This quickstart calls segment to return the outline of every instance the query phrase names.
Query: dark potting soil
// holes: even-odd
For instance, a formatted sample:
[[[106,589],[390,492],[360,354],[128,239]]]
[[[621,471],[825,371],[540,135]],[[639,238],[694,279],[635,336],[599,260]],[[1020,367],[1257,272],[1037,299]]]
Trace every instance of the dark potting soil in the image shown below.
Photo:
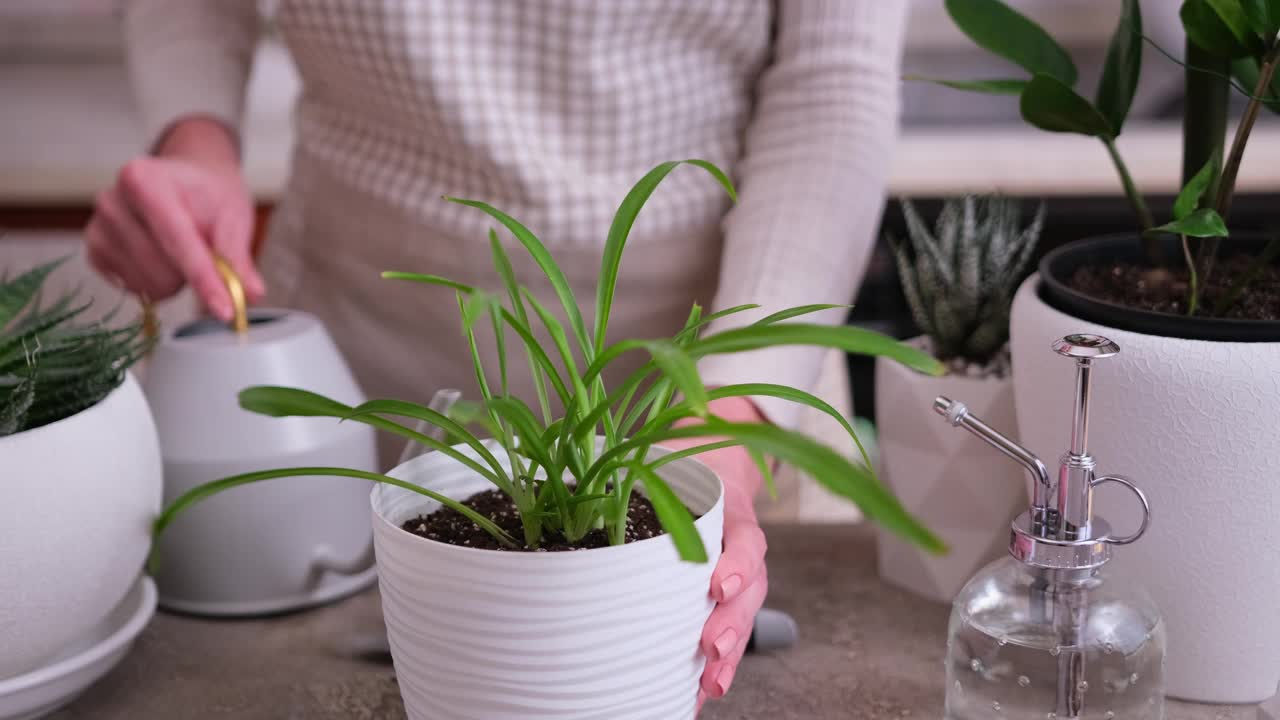
[[[543,542],[538,548],[520,547],[512,548],[501,545],[494,537],[456,510],[444,506],[434,512],[406,521],[401,528],[418,536],[458,546],[495,550],[534,552],[570,551],[606,547],[609,543],[606,532],[601,529],[592,530],[577,543],[570,544],[561,537],[545,536]],[[510,498],[497,489],[481,492],[465,500],[463,504],[490,519],[514,538],[521,540],[524,534],[516,507]],[[654,537],[664,533],[650,501],[638,493],[631,493],[625,542],[629,543]]]
[[[1189,274],[1184,266],[1155,272],[1163,274],[1153,277],[1151,268],[1128,263],[1110,263],[1102,266],[1084,266],[1077,269],[1067,283],[1072,288],[1093,298],[1130,307],[1185,316]],[[1222,317],[1255,320],[1280,320],[1280,265],[1267,265]],[[1254,268],[1255,259],[1246,255],[1218,259],[1207,286],[1201,288],[1197,316],[1210,317],[1217,300],[1224,295],[1238,277]]]

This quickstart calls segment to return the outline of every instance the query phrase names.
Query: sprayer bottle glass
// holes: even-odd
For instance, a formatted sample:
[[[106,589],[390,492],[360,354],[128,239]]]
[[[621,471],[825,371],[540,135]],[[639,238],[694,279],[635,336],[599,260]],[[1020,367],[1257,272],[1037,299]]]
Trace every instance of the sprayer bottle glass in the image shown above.
[[[1146,498],[1131,481],[1119,476],[1095,476],[1093,459],[1086,450],[1092,361],[1116,354],[1118,346],[1102,337],[1072,334],[1054,344],[1054,350],[1077,361],[1076,400],[1070,449],[1063,456],[1055,479],[1037,457],[967,412],[961,403],[938,397],[934,407],[952,424],[972,432],[1024,466],[1032,474],[1034,491],[1031,507],[1012,523],[1009,555],[983,568],[966,584],[954,601],[947,642],[946,720],[1068,720],[1163,720],[1165,633],[1158,609],[1144,590],[1105,570],[1113,546],[1131,543],[1145,532],[1150,514]],[[1144,509],[1142,525],[1130,536],[1115,535],[1104,519],[1092,515],[1092,490],[1105,482],[1119,483],[1132,490]]]

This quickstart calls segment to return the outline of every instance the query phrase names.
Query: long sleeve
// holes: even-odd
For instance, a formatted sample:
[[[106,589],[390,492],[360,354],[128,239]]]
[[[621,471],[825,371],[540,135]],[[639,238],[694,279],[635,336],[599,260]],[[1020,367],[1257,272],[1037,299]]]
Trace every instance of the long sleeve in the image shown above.
[[[130,0],[125,4],[123,22],[128,66],[147,141],[152,143],[177,120],[185,116],[202,115],[220,121],[238,135],[241,123],[247,82],[259,30],[257,0]]]
[[[749,303],[761,304],[761,310],[729,316],[714,324],[708,332],[739,325],[780,309],[810,303],[851,303],[868,260],[883,207],[891,147],[897,132],[899,72],[907,4],[898,0],[779,0],[773,59],[758,81],[755,108],[746,132],[744,154],[738,169],[739,201],[724,219],[724,249],[713,310]],[[700,367],[707,383],[772,382],[813,390],[827,350],[803,347],[771,349],[705,358]],[[757,398],[757,404],[773,423],[794,427],[799,419],[799,406],[769,398]],[[841,323],[846,313],[836,310],[815,314],[804,321]]]

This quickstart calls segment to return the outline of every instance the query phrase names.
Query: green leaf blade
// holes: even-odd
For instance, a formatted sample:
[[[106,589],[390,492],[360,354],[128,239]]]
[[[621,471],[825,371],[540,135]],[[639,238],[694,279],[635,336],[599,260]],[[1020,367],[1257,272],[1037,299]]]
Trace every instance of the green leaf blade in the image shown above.
[[[1112,138],[1112,126],[1110,121],[1091,103],[1059,80],[1048,75],[1036,74],[1021,95],[1020,110],[1024,120],[1045,131],[1073,133],[1108,139]]]
[[[1180,221],[1186,218],[1199,207],[1199,203],[1213,184],[1217,176],[1220,157],[1216,149],[1209,160],[1192,178],[1181,190],[1175,200],[1172,211],[1175,221]]]
[[[1077,78],[1077,70],[1069,54],[1039,25],[999,0],[946,0],[945,6],[956,25],[979,46],[1012,62],[1032,73],[1053,76],[1068,86],[1073,86]]]
[[[1121,16],[1110,42],[1102,75],[1096,96],[1095,105],[1099,111],[1110,123],[1113,136],[1119,136],[1134,98],[1140,73],[1142,56],[1142,18],[1138,0],[1122,0]]]
[[[1153,228],[1147,232],[1154,233],[1163,232],[1202,238],[1219,238],[1228,236],[1228,230],[1221,216],[1214,210],[1210,208],[1201,208],[1193,212],[1184,218]]]
[[[696,358],[703,355],[746,351],[782,345],[801,345],[827,347],[861,355],[884,356],[925,374],[942,375],[945,369],[934,357],[916,348],[911,347],[880,333],[855,326],[830,326],[802,323],[781,323],[767,326],[749,326],[728,330],[705,337],[690,346],[689,350]]]
[[[959,90],[997,95],[1017,95],[1021,93],[1027,84],[1027,80],[1023,79],[1005,78],[969,80],[955,80],[909,75],[904,77],[905,80],[927,82]]]
[[[694,519],[688,509],[665,481],[649,467],[639,462],[628,462],[621,465],[632,472],[638,474],[661,525],[671,538],[682,560],[695,563],[704,563],[708,561],[708,554],[704,543],[694,524]]]

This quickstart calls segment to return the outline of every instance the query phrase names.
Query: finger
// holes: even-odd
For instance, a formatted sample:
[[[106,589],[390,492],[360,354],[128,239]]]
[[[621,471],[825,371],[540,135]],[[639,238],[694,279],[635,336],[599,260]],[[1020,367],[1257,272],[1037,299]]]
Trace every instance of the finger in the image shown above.
[[[114,263],[126,277],[129,287],[135,292],[152,300],[162,300],[176,293],[181,287],[183,279],[180,272],[169,261],[157,246],[147,230],[117,192],[105,191],[99,194],[96,205],[95,220],[101,227],[116,256]]]
[[[754,625],[755,617],[767,593],[767,576],[762,576],[758,581],[731,602],[717,604],[704,626],[700,644],[704,655],[713,662],[731,657],[737,644],[750,636]]]
[[[220,212],[215,219],[213,229],[213,247],[231,266],[241,280],[248,298],[252,302],[258,302],[265,293],[265,285],[252,257],[253,214],[250,208],[236,204],[230,205]]]
[[[712,576],[711,595],[718,602],[727,602],[746,590],[762,570],[767,549],[767,541],[753,514],[746,514],[733,519],[726,517],[723,545],[724,551]]]
[[[114,287],[136,292],[124,279],[115,265],[115,254],[100,222],[95,217],[85,229],[86,247],[86,253],[89,264],[101,277]]]
[[[178,268],[197,295],[220,320],[229,321],[232,316],[232,305],[230,296],[215,268],[207,241],[200,235],[188,211],[170,180],[151,158],[141,158],[131,162],[122,170],[120,184],[129,202],[145,220],[147,228],[173,264]]]
[[[732,684],[736,671],[750,638],[750,625],[748,622],[744,628],[734,628],[739,634],[729,651],[716,660],[708,660],[701,681],[701,686],[711,700],[723,697]],[[737,606],[729,610],[737,617],[754,617],[755,612],[762,606],[767,590],[767,582],[759,582],[752,586],[728,606]]]

